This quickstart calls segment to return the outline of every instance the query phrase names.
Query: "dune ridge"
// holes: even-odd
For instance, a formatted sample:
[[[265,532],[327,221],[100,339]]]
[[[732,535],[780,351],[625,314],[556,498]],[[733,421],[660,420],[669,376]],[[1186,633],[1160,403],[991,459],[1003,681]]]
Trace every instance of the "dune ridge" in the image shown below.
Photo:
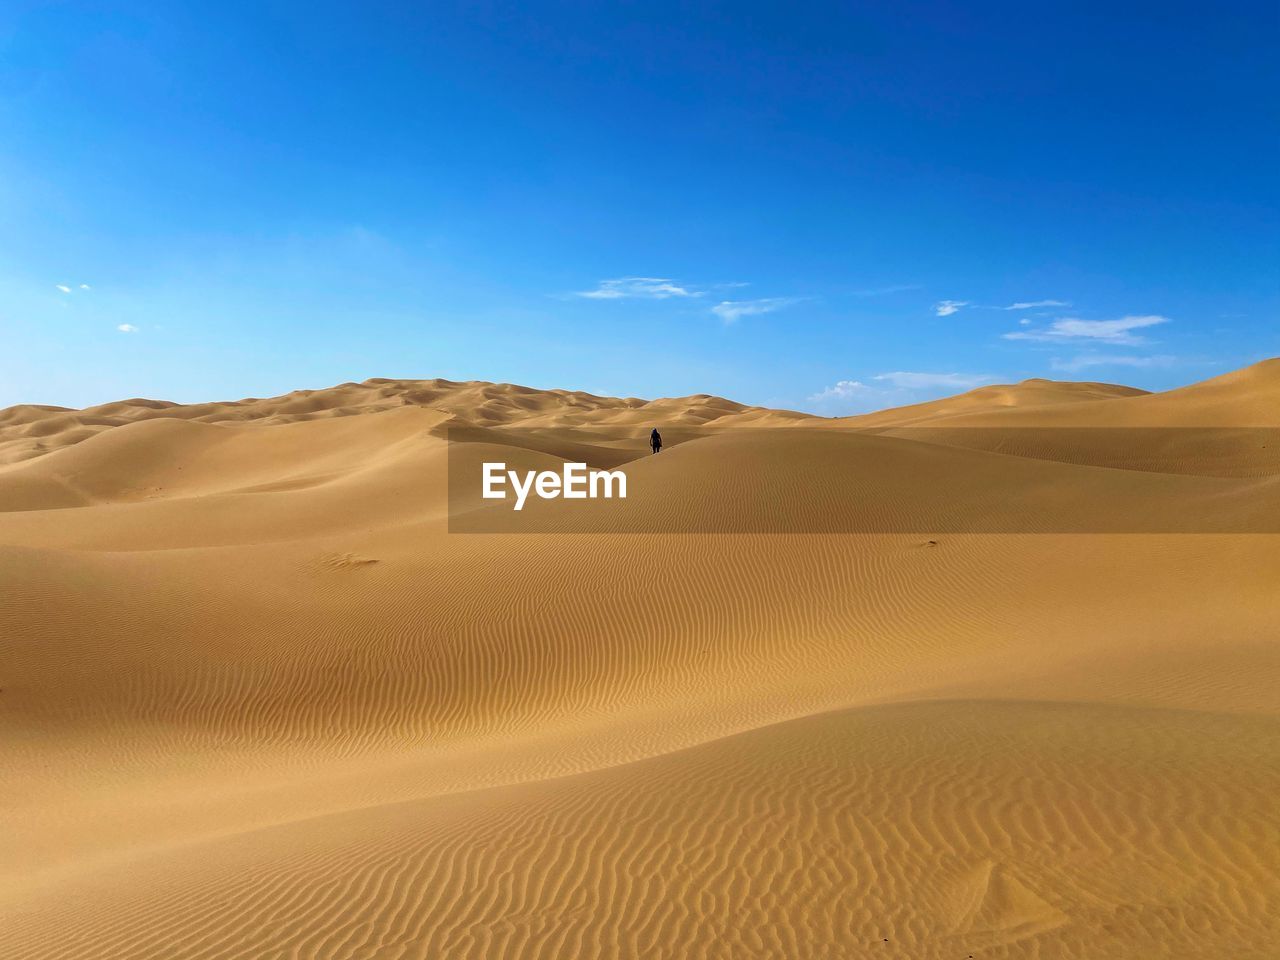
[[[20,405],[0,410],[0,465],[38,457],[120,426],[154,420],[182,420],[195,423],[272,425],[364,415],[407,407],[421,407],[457,418],[459,422],[487,427],[507,425],[566,427],[581,424],[596,426],[637,426],[652,422],[687,425],[742,423],[796,422],[810,419],[808,414],[749,406],[706,394],[655,400],[603,397],[580,391],[534,389],[513,384],[479,381],[371,379],[358,383],[347,383],[321,390],[299,390],[274,398],[248,398],[231,402],[188,404],[133,398],[78,410],[56,406]]]
[[[1029,382],[864,417],[830,420],[701,396],[648,402],[480,383],[381,380],[221,405],[126,401],[81,411],[27,406],[0,411],[0,746],[9,830],[0,835],[0,958],[523,958],[527,957],[1266,958],[1280,954],[1280,656],[1275,629],[1280,560],[1273,536],[1240,531],[1278,519],[1273,453],[1232,428],[1269,428],[1280,393],[1280,362],[1270,362],[1160,395],[1111,385]],[[450,518],[490,508],[450,485],[451,467],[490,457],[542,469],[578,458],[625,470],[633,488],[626,503],[540,504],[540,532],[450,533]],[[1113,533],[1004,532],[979,522],[1023,502],[1043,511],[1084,487]],[[1139,510],[1198,511],[1198,534],[1141,533],[1121,523]],[[648,457],[645,435],[656,423],[672,446]],[[626,510],[642,511],[652,525],[627,533]],[[883,521],[879,532],[854,524],[862,510]]]

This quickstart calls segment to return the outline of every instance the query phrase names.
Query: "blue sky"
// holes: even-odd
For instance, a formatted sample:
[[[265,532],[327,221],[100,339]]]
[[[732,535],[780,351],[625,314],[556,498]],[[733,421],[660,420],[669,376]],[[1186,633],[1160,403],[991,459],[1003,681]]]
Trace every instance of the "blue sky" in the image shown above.
[[[833,414],[858,411],[1031,376],[1118,381],[1165,389],[1280,353],[1279,9],[1273,4],[625,3],[15,3],[0,6],[0,401],[86,405],[135,395],[190,401],[260,396],[374,376],[501,380],[646,397],[704,392]]]

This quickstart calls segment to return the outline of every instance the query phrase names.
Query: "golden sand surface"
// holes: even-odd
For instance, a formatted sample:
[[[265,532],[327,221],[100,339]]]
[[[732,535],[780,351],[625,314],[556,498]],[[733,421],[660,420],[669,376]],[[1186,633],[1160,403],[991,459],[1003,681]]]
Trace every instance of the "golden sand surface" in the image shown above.
[[[645,401],[477,382],[374,380],[269,399],[187,405],[133,399],[82,410],[22,405],[0,411],[0,957],[5,959],[614,958],[1257,960],[1280,957],[1280,535],[1240,531],[1280,522],[1280,448],[1241,428],[1280,427],[1280,359],[1160,395],[1108,384],[1031,381],[837,421],[704,396]],[[450,457],[546,467],[579,460],[628,474],[628,500],[541,504],[535,532],[450,533],[450,513],[502,508],[450,487]],[[1064,533],[1051,513],[1081,489],[1105,533]],[[1125,529],[1146,508],[1175,517],[1161,533]],[[657,425],[669,448],[650,457],[647,433]],[[609,524],[642,514],[648,530]]]

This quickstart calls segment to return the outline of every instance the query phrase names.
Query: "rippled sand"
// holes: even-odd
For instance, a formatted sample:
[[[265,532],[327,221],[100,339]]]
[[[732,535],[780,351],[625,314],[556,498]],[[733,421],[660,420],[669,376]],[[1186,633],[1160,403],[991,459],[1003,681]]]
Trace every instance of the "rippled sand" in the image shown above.
[[[372,381],[266,400],[183,406],[131,400],[83,411],[16,406],[0,416],[0,743],[6,830],[0,832],[0,957],[9,958],[1055,958],[1270,958],[1280,955],[1280,538],[1223,530],[1276,521],[1280,508],[1278,450],[1212,433],[1215,428],[1280,426],[1280,362],[1272,361],[1179,391],[1152,395],[1111,385],[1028,382],[863,418],[831,422],[702,396],[650,402],[478,383]],[[628,510],[651,521],[651,532],[616,532],[617,504],[546,504],[534,533],[450,534],[448,513],[486,508],[449,484],[449,461],[494,457],[533,467],[580,459],[629,472]],[[1035,511],[1085,488],[1110,533],[1033,532]],[[1196,533],[1125,533],[1122,521],[1147,504],[1196,518]],[[1104,428],[1172,428],[1139,450]],[[646,456],[651,425],[671,444],[660,457]],[[954,427],[1029,431],[1016,441]]]

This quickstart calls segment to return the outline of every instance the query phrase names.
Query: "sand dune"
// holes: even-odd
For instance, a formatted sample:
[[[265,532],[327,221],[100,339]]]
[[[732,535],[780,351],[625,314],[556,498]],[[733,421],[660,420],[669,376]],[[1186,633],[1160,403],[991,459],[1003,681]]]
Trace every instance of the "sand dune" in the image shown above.
[[[898,427],[932,425],[951,418],[974,414],[998,417],[1008,409],[1055,407],[1061,405],[1126,398],[1146,395],[1146,391],[1120,385],[1092,382],[1060,382],[1041,379],[1029,379],[1016,384],[983,386],[952,397],[845,418],[846,425]]]
[[[1204,381],[1166,392],[1154,394],[1114,385],[1090,383],[1060,384],[1035,380],[1008,387],[984,387],[958,397],[845,419],[846,426],[1015,426],[1093,428],[1109,427],[1194,428],[1280,428],[1280,358],[1275,358]]]
[[[827,425],[840,429],[853,427],[891,436],[1045,460],[1165,474],[1192,474],[1223,477],[1264,477],[1280,473],[1280,361],[1272,360],[1167,393],[1153,394],[1107,384],[1028,381],[1015,385],[986,387],[955,397],[836,421]]]
[[[183,406],[135,399],[82,411],[26,406],[0,411],[0,713],[8,829],[0,837],[0,958],[750,957],[1267,958],[1280,955],[1280,654],[1275,631],[1280,554],[1269,531],[1280,527],[1280,469],[1260,439],[1280,408],[1280,361],[1159,395],[1101,384],[1031,382],[840,422],[754,408],[707,396],[644,402],[480,383],[377,380],[263,400]],[[626,501],[537,502],[520,530],[461,478],[487,458],[544,470],[574,459],[627,472]],[[672,447],[651,458],[644,437],[656,422]],[[479,517],[500,533],[456,532]]]
[[[359,384],[349,383],[323,390],[300,390],[280,397],[187,405],[143,399],[125,400],[79,410],[50,406],[22,405],[0,410],[0,465],[33,458],[82,441],[114,427],[151,420],[183,420],[198,423],[223,424],[240,423],[269,425],[361,415],[407,407],[424,408],[456,418],[459,422],[491,427],[506,425],[564,428],[585,424],[590,426],[707,425],[791,423],[812,419],[805,414],[751,407],[708,395],[650,401],[601,397],[578,391],[538,390],[511,384],[434,380],[416,381],[372,379]]]

